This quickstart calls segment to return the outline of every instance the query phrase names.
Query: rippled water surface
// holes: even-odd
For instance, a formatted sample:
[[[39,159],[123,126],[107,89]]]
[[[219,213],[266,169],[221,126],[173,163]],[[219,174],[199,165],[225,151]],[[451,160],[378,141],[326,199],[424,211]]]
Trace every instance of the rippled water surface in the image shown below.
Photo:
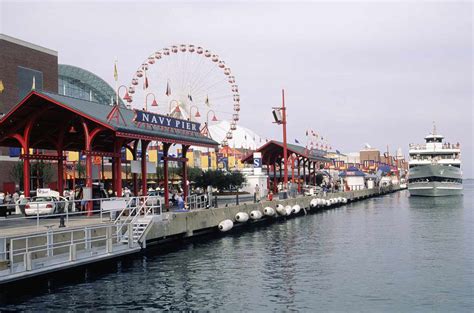
[[[203,238],[198,242],[185,244],[165,254],[155,249],[143,254],[80,271],[65,273],[61,277],[39,282],[36,288],[23,287],[2,292],[3,309],[63,310],[74,309],[78,310],[183,309],[258,311],[292,310],[309,311],[381,311],[406,312],[411,311],[474,312],[474,213],[473,205],[474,183],[466,180],[464,197],[424,198],[409,197],[406,191],[355,203],[321,213],[292,219],[216,238]]]

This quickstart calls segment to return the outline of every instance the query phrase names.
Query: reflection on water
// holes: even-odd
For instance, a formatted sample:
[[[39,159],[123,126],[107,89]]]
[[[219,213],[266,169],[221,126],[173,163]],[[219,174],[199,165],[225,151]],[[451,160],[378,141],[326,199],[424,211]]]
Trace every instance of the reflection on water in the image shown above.
[[[187,309],[253,311],[293,310],[312,311],[474,311],[474,301],[473,194],[473,182],[466,181],[463,197],[422,198],[412,197],[405,191],[352,204],[324,212],[256,228],[242,233],[231,233],[216,238],[204,237],[199,241],[166,251],[152,249],[143,254],[79,271],[70,272],[42,282],[34,292],[28,289],[1,291],[5,309],[20,309],[63,310],[67,308],[82,310],[140,310],[144,309],[181,310]]]

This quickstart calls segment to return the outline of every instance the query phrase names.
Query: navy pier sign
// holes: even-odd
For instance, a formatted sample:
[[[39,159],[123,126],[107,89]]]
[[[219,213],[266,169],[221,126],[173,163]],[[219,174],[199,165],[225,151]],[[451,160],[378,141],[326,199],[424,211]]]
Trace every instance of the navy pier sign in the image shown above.
[[[135,114],[134,121],[138,123],[143,123],[150,124],[163,127],[167,127],[187,131],[196,132],[200,133],[200,123],[190,121],[171,117],[139,110],[135,110]]]

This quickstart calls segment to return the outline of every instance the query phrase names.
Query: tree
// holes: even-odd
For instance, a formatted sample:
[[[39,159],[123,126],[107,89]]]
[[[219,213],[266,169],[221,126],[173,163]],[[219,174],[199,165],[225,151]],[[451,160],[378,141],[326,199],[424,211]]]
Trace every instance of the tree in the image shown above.
[[[195,182],[197,187],[206,188],[207,186],[211,186],[218,189],[220,191],[226,190],[237,189],[241,187],[245,181],[245,178],[241,172],[237,171],[230,173],[219,170],[209,170],[205,172],[195,178]]]
[[[235,171],[231,173],[231,180],[230,182],[231,186],[232,186],[237,189],[241,187],[245,182],[246,180],[243,174],[239,171]]]
[[[50,182],[53,176],[53,167],[51,163],[47,162],[39,161],[41,162],[33,163],[31,167],[31,171],[37,175],[37,186],[39,189],[40,185],[44,187],[44,185]]]
[[[19,161],[15,163],[10,172],[10,176],[12,180],[20,186],[20,189],[22,189],[23,185],[23,161]]]
[[[188,180],[191,181],[195,182],[197,178],[198,177],[202,175],[203,171],[199,168],[190,167],[189,169],[188,167]]]
[[[78,179],[81,179],[84,175],[85,177],[85,166],[79,161],[76,165],[76,169],[78,173]]]

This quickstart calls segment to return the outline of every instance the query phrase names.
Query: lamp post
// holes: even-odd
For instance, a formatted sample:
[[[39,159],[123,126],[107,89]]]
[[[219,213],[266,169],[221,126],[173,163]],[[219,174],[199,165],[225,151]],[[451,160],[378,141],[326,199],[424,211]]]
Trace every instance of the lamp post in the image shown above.
[[[207,112],[207,116],[206,121],[209,128],[209,113],[211,112],[213,113],[213,117],[212,117],[211,121],[215,122],[218,121],[218,120],[214,111],[215,110],[210,110]]]
[[[152,95],[153,97],[153,101],[151,105],[152,106],[156,107],[157,105],[158,107],[158,104],[156,100],[156,97],[154,93],[151,92],[147,94],[145,98],[145,111],[148,111],[148,96]]]
[[[190,114],[190,120],[192,120],[193,114],[192,115],[193,110],[191,109],[196,108],[196,112],[194,116],[196,119],[202,116],[200,115],[199,111],[199,108],[195,105],[191,105],[190,108],[190,112],[189,110]]]
[[[133,100],[132,99],[129,94],[128,91],[127,86],[123,85],[121,85],[117,88],[116,97],[116,105],[119,105],[119,95],[121,88],[125,88],[125,93],[123,99],[129,103]]]
[[[175,104],[175,111],[179,113],[180,112],[179,105],[179,101],[175,100],[171,100],[169,104],[169,113],[170,115],[173,111],[172,110],[172,105]]]
[[[215,114],[214,110],[210,110],[207,112],[206,119],[206,125],[209,136],[210,136],[209,125],[209,113],[213,112],[213,116],[211,120],[212,121],[218,121],[218,120]],[[208,150],[208,167],[212,168],[211,162],[212,164],[212,158],[210,154],[209,147]],[[217,154],[216,156],[216,164],[217,162]],[[216,165],[216,170],[217,168],[217,163]]]
[[[285,102],[284,89],[282,89],[282,106],[280,107],[274,107],[273,110],[273,114],[275,119],[274,123],[283,125],[282,126],[283,134],[283,154],[284,174],[283,189],[287,191],[288,183],[288,158],[287,143],[286,126],[287,122],[286,117],[286,111]]]

